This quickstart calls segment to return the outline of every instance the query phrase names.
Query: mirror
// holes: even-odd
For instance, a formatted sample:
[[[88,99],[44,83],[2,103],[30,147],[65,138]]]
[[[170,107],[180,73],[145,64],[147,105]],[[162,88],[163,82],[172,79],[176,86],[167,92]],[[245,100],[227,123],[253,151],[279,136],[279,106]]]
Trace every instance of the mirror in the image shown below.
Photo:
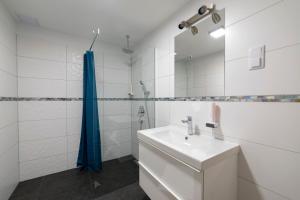
[[[215,24],[210,16],[199,22],[196,26],[198,33],[194,35],[193,34],[195,28],[192,30],[188,29],[175,38],[175,93],[175,97],[186,97],[209,96],[224,96],[224,86],[225,48],[225,9],[217,12],[221,16],[221,20],[219,23]]]

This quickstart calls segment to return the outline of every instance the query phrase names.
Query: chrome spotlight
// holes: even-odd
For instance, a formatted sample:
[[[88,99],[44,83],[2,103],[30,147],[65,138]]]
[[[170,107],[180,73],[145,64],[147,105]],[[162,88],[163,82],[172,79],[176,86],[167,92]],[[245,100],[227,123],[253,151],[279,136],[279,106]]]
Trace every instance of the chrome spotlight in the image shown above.
[[[191,26],[191,31],[193,35],[196,35],[198,32],[198,28],[195,26]]]
[[[218,24],[221,20],[221,18],[219,14],[215,12],[214,11],[211,15],[212,17],[212,21],[216,24]]]

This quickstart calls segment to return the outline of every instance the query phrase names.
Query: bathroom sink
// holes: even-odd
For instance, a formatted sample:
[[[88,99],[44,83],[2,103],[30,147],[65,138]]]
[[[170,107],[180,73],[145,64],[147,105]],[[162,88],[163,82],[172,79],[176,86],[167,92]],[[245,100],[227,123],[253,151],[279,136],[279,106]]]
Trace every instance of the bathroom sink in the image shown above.
[[[238,153],[240,145],[226,141],[218,140],[212,137],[204,135],[195,135],[187,136],[185,128],[176,126],[167,126],[158,128],[143,130],[138,131],[138,138],[140,142],[143,142],[151,146],[164,153],[196,170],[201,171],[206,169],[218,162],[231,156]]]

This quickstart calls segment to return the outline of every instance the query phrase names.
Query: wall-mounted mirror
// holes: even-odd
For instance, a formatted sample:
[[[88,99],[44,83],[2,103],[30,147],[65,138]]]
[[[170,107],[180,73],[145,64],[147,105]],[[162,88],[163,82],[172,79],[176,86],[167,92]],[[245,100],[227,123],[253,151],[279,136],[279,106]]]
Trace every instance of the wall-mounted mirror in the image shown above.
[[[225,64],[224,60],[225,46],[225,32],[224,28],[225,24],[225,10],[217,11],[222,20],[219,23],[215,24],[211,17],[207,17],[194,26],[198,29],[198,33],[194,34],[191,32],[195,32],[188,29],[175,38],[175,88],[175,97],[185,97],[208,96],[224,96],[224,71]]]

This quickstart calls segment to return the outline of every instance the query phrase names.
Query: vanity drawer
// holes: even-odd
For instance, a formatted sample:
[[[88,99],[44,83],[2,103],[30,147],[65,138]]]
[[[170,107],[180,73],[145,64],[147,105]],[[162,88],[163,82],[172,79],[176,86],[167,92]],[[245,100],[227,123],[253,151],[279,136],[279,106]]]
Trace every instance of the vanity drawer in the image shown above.
[[[140,140],[139,145],[139,160],[141,167],[140,172],[142,172],[140,179],[146,179],[150,176],[145,176],[145,171],[150,172],[152,178],[157,179],[157,182],[161,183],[174,196],[178,196],[174,199],[193,200],[202,200],[203,192],[203,173],[192,168],[177,160],[161,151],[155,147],[144,142]],[[146,180],[141,180],[143,184]]]
[[[139,173],[139,183],[141,187],[149,197],[153,200],[180,200],[180,198],[176,198],[176,196],[171,193],[167,188],[158,181],[156,177],[155,177],[145,168],[141,165],[140,164]]]

